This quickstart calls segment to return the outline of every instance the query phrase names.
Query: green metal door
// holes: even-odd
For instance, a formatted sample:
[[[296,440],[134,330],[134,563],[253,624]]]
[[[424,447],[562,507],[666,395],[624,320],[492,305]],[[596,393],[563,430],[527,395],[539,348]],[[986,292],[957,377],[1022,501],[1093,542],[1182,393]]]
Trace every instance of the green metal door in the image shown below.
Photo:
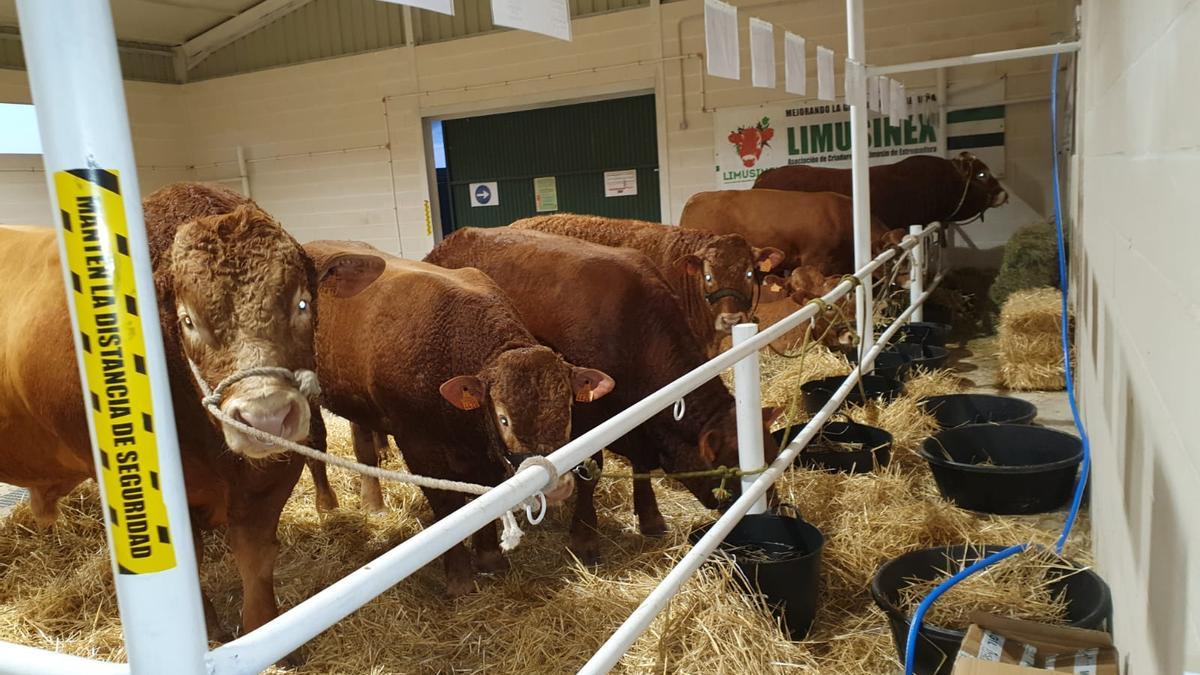
[[[536,215],[535,179],[553,178],[554,193],[543,191],[546,207],[540,213],[569,212],[660,221],[657,143],[654,95],[634,97],[443,121],[443,132],[452,214],[442,213],[443,224],[449,221],[454,228],[504,226],[520,218]],[[632,177],[637,190],[615,189],[620,177]],[[610,196],[606,196],[605,172],[610,172]]]

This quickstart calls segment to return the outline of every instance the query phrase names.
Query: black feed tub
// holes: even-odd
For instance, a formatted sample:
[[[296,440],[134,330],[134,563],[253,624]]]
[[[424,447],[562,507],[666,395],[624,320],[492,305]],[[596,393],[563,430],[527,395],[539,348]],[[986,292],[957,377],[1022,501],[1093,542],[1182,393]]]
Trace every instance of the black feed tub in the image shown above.
[[[1083,455],[1082,442],[1075,436],[1038,426],[977,424],[944,430],[925,440],[918,454],[927,460],[942,495],[964,509],[997,514],[1032,514],[1052,511],[1063,505],[1072,496],[1077,471]]]
[[[913,579],[928,580],[947,578],[946,572],[956,572],[973,563],[1004,548],[999,546],[963,546],[959,545],[918,550],[902,555],[886,563],[877,570],[870,587],[873,600],[887,615],[897,652],[903,663],[911,616],[908,608],[899,607],[901,589],[911,584]],[[1111,596],[1107,584],[1090,569],[1072,573],[1065,570],[1052,570],[1047,573],[1050,593],[1064,593],[1068,603],[1067,622],[1072,627],[1108,631],[1111,623]],[[917,641],[914,659],[914,672],[920,675],[950,675],[966,626],[940,627],[923,622]]]
[[[932,346],[945,347],[953,328],[949,324],[933,322],[911,322],[902,326],[898,332],[898,340],[902,342]]]
[[[824,538],[816,527],[798,518],[776,514],[747,514],[727,535],[715,553],[730,557],[742,573],[736,580],[745,592],[763,595],[774,616],[782,622],[791,640],[803,640],[809,632],[817,610],[821,571],[821,560]],[[713,525],[709,523],[692,530],[688,540],[694,545]]]
[[[909,374],[918,369],[929,370],[935,370],[945,367],[949,357],[949,352],[945,347],[933,345],[927,345],[916,343],[899,343],[893,346],[899,353],[907,357],[910,362],[908,370]]]
[[[933,415],[941,428],[953,428],[973,424],[1029,424],[1037,417],[1037,407],[1024,400],[1012,397],[986,394],[951,394],[925,398],[921,402],[922,407],[929,413]]]
[[[893,439],[892,435],[885,430],[847,420],[827,422],[817,436],[798,455],[796,463],[805,468],[855,474],[869,472],[876,467],[886,467],[890,462]],[[800,424],[787,428],[776,430],[772,435],[781,449],[799,433],[804,424]],[[839,443],[862,444],[862,450],[844,450],[834,446]]]
[[[903,385],[896,380],[875,375],[863,375],[860,382],[852,388],[845,400],[845,404],[862,405],[868,400],[880,399],[891,401],[903,393]],[[801,387],[805,408],[811,415],[819,412],[845,380],[845,376],[834,376],[805,382]],[[862,397],[865,389],[866,400]]]
[[[895,380],[901,380],[907,377],[911,364],[911,358],[897,349],[894,345],[889,345],[882,349],[873,362],[870,372],[875,375]],[[856,365],[860,362],[859,355],[856,350],[847,354],[847,358],[852,365]]]

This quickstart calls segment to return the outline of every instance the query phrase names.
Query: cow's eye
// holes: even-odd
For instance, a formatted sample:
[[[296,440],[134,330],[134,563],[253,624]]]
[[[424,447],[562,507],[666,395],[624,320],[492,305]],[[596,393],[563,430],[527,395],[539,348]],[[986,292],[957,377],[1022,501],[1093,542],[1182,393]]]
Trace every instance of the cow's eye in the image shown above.
[[[298,303],[297,307],[298,311],[302,312],[306,312],[309,308],[309,303],[306,299],[301,299]]]
[[[186,328],[193,331],[195,327],[193,321],[189,315],[183,314],[181,317],[181,321]]]
[[[504,415],[500,415],[498,419],[501,425],[506,428],[510,426],[509,419]]]
[[[980,171],[977,175],[978,179],[982,179],[986,178],[986,172]]]
[[[750,279],[753,278],[753,272],[752,270],[748,270],[745,274],[746,278]]]
[[[704,278],[705,282],[710,283],[712,282],[713,278],[711,274],[710,274],[705,273]]]

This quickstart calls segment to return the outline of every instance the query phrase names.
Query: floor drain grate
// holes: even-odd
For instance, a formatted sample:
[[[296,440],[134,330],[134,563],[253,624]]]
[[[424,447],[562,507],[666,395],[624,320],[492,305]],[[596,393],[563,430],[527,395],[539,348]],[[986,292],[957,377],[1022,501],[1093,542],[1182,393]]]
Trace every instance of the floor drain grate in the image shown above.
[[[23,488],[12,488],[0,493],[0,510],[4,510],[16,505],[26,499],[28,494],[27,490]]]

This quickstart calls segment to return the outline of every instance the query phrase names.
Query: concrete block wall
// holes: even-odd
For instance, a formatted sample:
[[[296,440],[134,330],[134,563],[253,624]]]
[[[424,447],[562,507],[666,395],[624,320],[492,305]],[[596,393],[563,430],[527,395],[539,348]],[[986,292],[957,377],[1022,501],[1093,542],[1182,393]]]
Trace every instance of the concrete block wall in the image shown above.
[[[1192,354],[1200,340],[1200,268],[1193,257],[1200,248],[1200,231],[1196,226],[1200,200],[1200,127],[1195,123],[1200,91],[1194,84],[1200,57],[1200,3],[1191,0],[1083,2],[1084,49],[1079,66],[1077,237],[1075,294],[1081,320],[1077,328],[1081,404],[1092,439],[1095,462],[1092,501],[1096,553],[1100,569],[1112,585],[1115,603],[1115,634],[1133,675],[1200,672],[1200,441],[1190,423],[1196,410],[1200,366]]]

